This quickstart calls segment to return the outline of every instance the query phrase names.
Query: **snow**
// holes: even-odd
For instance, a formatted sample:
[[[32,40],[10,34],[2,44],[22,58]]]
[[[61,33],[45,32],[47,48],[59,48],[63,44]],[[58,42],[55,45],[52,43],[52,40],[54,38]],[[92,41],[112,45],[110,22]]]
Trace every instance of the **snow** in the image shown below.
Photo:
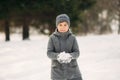
[[[9,42],[5,42],[4,39],[4,35],[2,34],[0,34],[0,80],[51,80],[50,77],[50,72],[51,62],[49,58],[47,57],[46,53],[47,43],[49,38],[48,36],[40,35],[32,35],[30,38],[30,40],[22,41],[22,39],[20,35],[11,35],[11,41]],[[80,68],[82,74],[83,80],[119,80],[120,78],[120,35],[96,35],[90,35],[88,36],[77,36],[77,40],[79,45],[80,51],[80,56],[78,59],[79,68]]]

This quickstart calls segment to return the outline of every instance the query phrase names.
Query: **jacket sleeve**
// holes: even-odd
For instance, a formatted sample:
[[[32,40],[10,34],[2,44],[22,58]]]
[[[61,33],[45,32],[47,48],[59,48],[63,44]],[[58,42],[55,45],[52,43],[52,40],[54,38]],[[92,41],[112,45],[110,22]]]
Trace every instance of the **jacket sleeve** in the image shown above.
[[[57,57],[59,53],[56,53],[54,50],[54,46],[52,38],[52,37],[51,35],[48,42],[47,51],[47,55],[50,59],[55,60],[57,60]]]
[[[71,54],[73,59],[77,59],[78,58],[80,53],[78,44],[76,39],[74,35],[74,40],[72,49],[72,53],[69,54]]]

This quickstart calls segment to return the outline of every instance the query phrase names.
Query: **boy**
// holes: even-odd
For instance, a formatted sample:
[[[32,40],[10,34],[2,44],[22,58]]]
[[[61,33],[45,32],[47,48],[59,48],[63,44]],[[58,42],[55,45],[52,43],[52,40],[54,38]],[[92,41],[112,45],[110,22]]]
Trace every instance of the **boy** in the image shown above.
[[[54,33],[50,36],[48,44],[47,53],[48,57],[52,60],[51,73],[51,79],[54,80],[82,80],[80,71],[79,70],[78,63],[77,65],[77,60],[76,60],[79,56],[79,48],[75,37],[71,32],[69,28],[70,26],[70,20],[68,16],[69,15],[63,14],[61,14],[56,17],[56,29]]]

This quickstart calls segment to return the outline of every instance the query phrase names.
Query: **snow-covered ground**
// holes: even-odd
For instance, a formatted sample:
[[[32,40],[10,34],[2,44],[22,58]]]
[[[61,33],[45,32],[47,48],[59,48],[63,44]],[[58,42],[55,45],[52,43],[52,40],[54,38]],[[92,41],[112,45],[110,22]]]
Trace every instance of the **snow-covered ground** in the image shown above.
[[[11,35],[11,41],[9,42],[5,42],[4,39],[4,35],[0,35],[0,80],[51,80],[50,77],[50,60],[47,56],[46,54],[46,50],[47,46],[48,38],[49,37],[41,35],[39,36],[32,36],[30,37],[31,39],[27,41],[22,41],[21,38],[22,40],[21,36],[17,35]],[[100,36],[81,36],[77,37],[81,54],[78,60],[79,66],[82,74],[83,80],[119,80],[120,78],[120,35],[102,35]]]

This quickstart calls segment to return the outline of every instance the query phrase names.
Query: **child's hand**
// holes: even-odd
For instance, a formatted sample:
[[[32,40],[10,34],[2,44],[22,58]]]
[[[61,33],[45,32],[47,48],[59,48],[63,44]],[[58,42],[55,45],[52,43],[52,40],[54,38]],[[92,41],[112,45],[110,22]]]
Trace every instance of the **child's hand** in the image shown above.
[[[58,55],[57,60],[61,63],[70,63],[72,59],[72,56],[68,53],[62,52]]]

